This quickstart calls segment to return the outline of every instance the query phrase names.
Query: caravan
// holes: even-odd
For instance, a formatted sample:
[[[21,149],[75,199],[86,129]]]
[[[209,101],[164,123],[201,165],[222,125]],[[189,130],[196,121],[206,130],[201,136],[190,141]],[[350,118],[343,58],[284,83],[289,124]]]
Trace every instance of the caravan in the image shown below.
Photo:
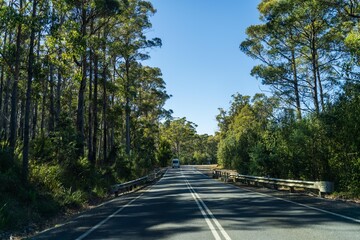
[[[179,159],[173,159],[172,162],[172,168],[180,168],[180,163]]]

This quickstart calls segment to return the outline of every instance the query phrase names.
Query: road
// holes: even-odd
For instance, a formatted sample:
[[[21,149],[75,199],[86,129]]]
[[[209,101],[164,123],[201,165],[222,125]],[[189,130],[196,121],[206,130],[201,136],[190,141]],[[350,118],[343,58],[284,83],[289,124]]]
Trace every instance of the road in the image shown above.
[[[239,239],[243,240],[258,239],[274,240],[291,239],[321,240],[342,239],[360,239],[360,206],[340,204],[334,201],[324,200],[317,198],[301,197],[297,196],[292,198],[278,196],[270,192],[262,191],[225,184],[209,178],[192,167],[185,166],[180,169],[169,169],[162,179],[153,185],[137,192],[122,196],[74,218],[63,225],[46,231],[32,238],[37,240],[48,239],[70,240],[101,239],[122,239],[131,240],[142,239],[206,240],[211,239],[222,240]]]

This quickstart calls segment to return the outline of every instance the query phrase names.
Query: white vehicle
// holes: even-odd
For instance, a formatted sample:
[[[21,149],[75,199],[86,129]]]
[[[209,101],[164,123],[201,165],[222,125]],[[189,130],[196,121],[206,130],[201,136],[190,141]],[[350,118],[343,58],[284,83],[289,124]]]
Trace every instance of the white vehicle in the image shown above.
[[[180,168],[180,163],[179,159],[173,159],[172,162],[172,168]]]

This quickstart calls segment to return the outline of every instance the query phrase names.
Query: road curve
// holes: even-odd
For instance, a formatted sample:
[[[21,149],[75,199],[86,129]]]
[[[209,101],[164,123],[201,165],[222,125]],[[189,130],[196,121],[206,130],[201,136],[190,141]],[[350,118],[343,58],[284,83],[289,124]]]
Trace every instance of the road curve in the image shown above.
[[[255,192],[248,189],[221,183],[202,174],[194,168],[186,166],[179,169],[169,169],[162,179],[154,185],[132,194],[122,196],[72,219],[63,225],[43,232],[31,238],[35,240],[50,239],[60,240],[115,239],[124,239],[128,240],[145,239],[202,240],[213,239],[220,240],[251,239],[272,239],[276,240],[289,239],[323,240],[342,239],[360,239],[360,207],[355,205],[346,209],[332,208],[334,202],[313,198],[285,199],[262,192]]]

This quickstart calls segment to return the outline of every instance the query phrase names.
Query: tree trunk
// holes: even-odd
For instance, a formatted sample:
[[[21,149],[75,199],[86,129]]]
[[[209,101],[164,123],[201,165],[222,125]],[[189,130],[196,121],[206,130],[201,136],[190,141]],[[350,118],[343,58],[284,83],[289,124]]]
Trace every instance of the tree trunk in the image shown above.
[[[8,90],[5,88],[8,88],[8,85],[4,83],[5,79],[5,66],[3,65],[1,66],[0,87],[0,140],[5,140],[4,135],[5,131],[6,133],[6,128],[4,120],[7,116],[5,114],[5,106],[2,104],[6,101],[5,98],[6,95],[8,95]],[[3,47],[3,52],[5,51],[7,42],[7,29],[4,34]],[[5,92],[5,96],[4,95]]]
[[[19,117],[19,123],[17,136],[19,139],[17,140],[23,141],[24,133],[24,122],[25,114],[26,102],[26,98],[20,98],[20,112],[18,113]]]
[[[17,29],[16,46],[15,67],[14,80],[12,89],[11,106],[10,127],[10,140],[9,138],[10,146],[10,153],[13,159],[14,159],[15,147],[16,143],[17,121],[17,112],[18,90],[18,84],[20,73],[20,63],[21,47],[22,39],[21,41],[22,29],[22,25],[21,21],[18,25]],[[20,15],[22,15],[23,1],[24,0],[20,0],[19,5],[19,11]]]
[[[59,124],[60,112],[61,112],[60,107],[61,109],[61,90],[62,78],[61,69],[56,69],[58,70],[57,79],[56,97],[55,117],[56,121],[56,128]],[[61,56],[61,50],[59,55]]]
[[[10,76],[7,76],[7,79],[5,87],[5,96],[3,108],[2,112],[3,114],[2,124],[3,128],[3,139],[7,139],[8,137],[9,130],[8,127],[9,109],[10,92],[11,78]]]
[[[92,153],[92,148],[93,148],[92,144],[93,138],[93,113],[92,115],[93,107],[93,95],[92,97],[93,91],[92,93],[93,82],[92,84],[93,78],[93,53],[91,49],[90,51],[90,57],[89,72],[90,70],[89,79],[89,93],[88,120],[88,159],[92,166],[95,166],[94,161]]]
[[[323,89],[321,78],[319,64],[318,59],[318,55],[316,50],[316,59],[317,75],[319,89],[321,109],[323,112],[325,109],[325,105]]]
[[[98,105],[97,107],[98,102],[97,98],[98,94],[98,57],[96,52],[94,55],[94,85],[93,104],[93,117],[94,121],[93,122],[93,126],[92,153],[92,159],[96,164],[97,155],[96,157],[97,149],[97,145],[98,121]]]
[[[45,124],[46,106],[46,100],[48,92],[48,81],[45,80],[47,79],[43,77],[42,82],[43,95],[42,98],[41,116],[41,121],[40,128],[41,136],[44,137],[45,135]]]
[[[314,21],[312,23],[311,41],[311,45],[310,47],[312,64],[313,84],[312,89],[313,87],[313,98],[316,115],[320,113],[319,101],[318,96],[318,83],[317,76],[316,51],[316,37]]]
[[[32,128],[32,139],[35,139],[36,135],[37,120],[38,116],[38,102],[35,98],[33,109],[33,119],[32,123],[33,127]]]
[[[77,119],[77,125],[76,123],[78,134],[78,156],[80,157],[84,156],[84,144],[85,140],[84,123],[84,115],[85,99],[86,81],[87,61],[86,56],[87,58],[86,50],[84,49],[82,54],[81,61],[82,75],[78,97]],[[82,12],[82,21],[81,30],[82,38],[85,43],[84,42],[84,46],[86,49],[86,44],[85,37],[87,33],[86,28],[87,17],[86,8],[84,3],[83,1]]]
[[[35,21],[37,4],[37,0],[33,0],[32,20],[31,25],[30,47],[29,51],[28,66],[28,77],[27,81],[26,102],[25,114],[24,133],[23,159],[22,169],[23,179],[24,183],[27,183],[28,179],[28,167],[29,161],[28,157],[29,151],[29,122],[30,116],[31,94],[31,88],[33,75],[34,57],[34,53],[35,31]]]
[[[106,63],[105,65],[106,59],[106,54],[104,50],[103,68],[102,72],[103,86],[103,123],[104,127],[103,132],[103,161],[106,162],[107,156],[107,91],[106,82],[107,84],[106,77]]]
[[[129,157],[130,156],[131,146],[130,147],[131,142],[130,135],[130,116],[131,112],[130,105],[130,64],[128,59],[126,60],[125,61],[126,80],[125,93],[126,98],[125,111],[125,117],[126,137],[126,153]]]
[[[35,139],[36,135],[37,128],[38,112],[38,98],[36,97],[34,101],[33,108],[33,112],[32,129],[32,139]],[[39,63],[41,59],[40,58],[41,40],[41,32],[39,32],[38,35],[37,51],[36,56],[37,61],[39,61]],[[38,78],[37,80],[39,80]]]
[[[297,68],[296,63],[295,52],[293,48],[291,52],[292,54],[292,59],[293,77],[293,82],[295,99],[296,105],[297,119],[300,120],[302,119],[301,104],[300,100],[299,87],[297,73]]]
[[[56,98],[56,106],[55,113],[56,123],[56,127],[60,126],[59,125],[60,116],[61,110],[61,95],[62,77],[62,73],[63,69],[59,66],[57,70],[57,79]],[[63,60],[62,59],[62,49],[60,45],[58,56],[59,61]],[[59,25],[62,26],[65,20],[63,15],[60,21]],[[70,100],[69,102],[71,102]]]
[[[50,78],[49,76],[50,83],[49,81],[50,87],[50,93],[49,98],[50,102],[50,106],[49,113],[50,111],[49,122],[49,131],[52,132],[55,130],[55,114],[54,97],[54,66],[51,62],[50,64]]]

